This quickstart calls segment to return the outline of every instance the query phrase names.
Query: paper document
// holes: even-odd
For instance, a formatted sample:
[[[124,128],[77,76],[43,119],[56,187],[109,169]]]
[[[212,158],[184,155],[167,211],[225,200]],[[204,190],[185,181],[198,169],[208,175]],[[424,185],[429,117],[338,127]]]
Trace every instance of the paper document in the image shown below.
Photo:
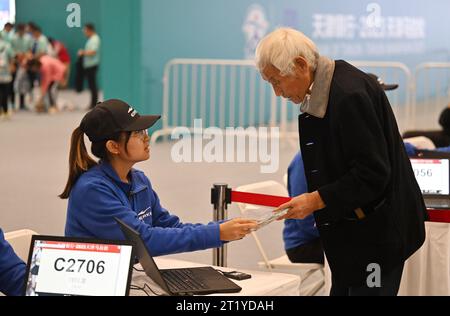
[[[256,229],[257,230],[271,223],[281,217],[287,214],[290,208],[287,208],[283,210],[275,213],[273,212],[267,216],[263,218],[257,220],[257,223],[258,225]]]

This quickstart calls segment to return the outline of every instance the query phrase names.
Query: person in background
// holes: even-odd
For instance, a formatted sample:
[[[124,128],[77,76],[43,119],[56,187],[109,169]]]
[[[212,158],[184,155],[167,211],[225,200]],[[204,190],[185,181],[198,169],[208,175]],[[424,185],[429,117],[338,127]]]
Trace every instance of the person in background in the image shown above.
[[[26,100],[26,95],[31,92],[31,86],[29,78],[28,61],[32,59],[31,53],[20,54],[16,55],[17,65],[17,70],[16,77],[14,81],[14,92],[19,94],[19,101],[20,107],[18,108],[22,111],[27,111],[28,109],[25,102]]]
[[[6,23],[3,30],[2,30],[0,35],[5,42],[11,43],[12,40],[14,36],[14,26],[13,24],[8,22],[9,23]]]
[[[68,84],[68,79],[70,75],[70,71],[71,59],[69,52],[65,45],[63,43],[52,38],[49,38],[49,41],[52,47],[53,47],[53,51],[55,55],[54,57],[58,58],[66,67],[66,71],[64,75],[64,80],[61,82],[60,87],[62,88],[66,88]]]
[[[43,55],[47,54],[49,49],[49,42],[47,38],[42,32],[41,28],[37,25],[32,22],[30,22],[28,26],[30,32],[32,37],[31,51],[34,57],[37,58],[41,57]]]
[[[9,23],[6,23],[3,30],[2,30],[0,35],[3,40],[10,44],[15,55],[16,53],[12,44],[15,35],[14,26],[13,24],[8,22]],[[10,69],[12,79],[10,83],[8,99],[11,109],[15,109],[15,96],[13,88],[13,84],[15,79],[16,71],[16,65],[14,60]]]
[[[73,131],[69,159],[69,177],[65,188],[60,197],[69,200],[68,205],[65,235],[71,237],[86,237],[102,239],[123,240],[124,236],[115,218],[120,219],[138,232],[152,255],[156,256],[221,247],[225,242],[241,239],[257,227],[256,221],[247,219],[234,219],[224,222],[212,222],[208,224],[183,224],[178,217],[169,213],[162,205],[148,177],[142,172],[133,168],[136,163],[147,161],[150,157],[149,138],[147,130],[159,120],[160,116],[141,116],[128,104],[120,100],[108,100],[99,104],[84,116],[79,126]],[[91,151],[100,161],[96,161],[89,156],[84,141],[85,134],[92,143]]]
[[[22,290],[24,286],[25,281],[26,265],[15,253],[10,244],[5,240],[3,232],[0,227],[0,292],[6,295],[11,296],[18,296],[22,295]]]
[[[10,44],[2,39],[0,39],[0,118],[10,118],[12,114],[12,108],[10,111],[8,108],[8,97],[10,93],[10,87],[12,80],[12,76],[11,74],[14,61],[14,53],[12,49]]]
[[[284,224],[283,237],[286,253],[290,261],[294,263],[315,263],[324,264],[324,253],[322,244],[320,238],[319,232],[315,224],[315,220],[313,215],[310,215],[303,219],[286,219]],[[297,152],[288,169],[288,191],[290,197],[295,197],[308,192],[302,157],[300,152]]]
[[[64,75],[66,70],[66,66],[59,60],[48,55],[42,55],[39,59],[35,58],[28,62],[28,68],[32,73],[36,73],[40,74],[41,80],[40,84],[41,90],[41,98],[37,101],[36,106],[37,112],[45,112],[44,98],[48,95],[49,107],[48,111],[51,115],[57,112],[57,99],[56,101],[58,85],[64,80]]]
[[[87,23],[84,28],[84,34],[88,39],[85,46],[84,50],[79,50],[78,56],[83,58],[84,75],[87,79],[91,95],[91,102],[90,107],[91,109],[95,107],[98,101],[97,75],[100,64],[100,56],[101,42],[100,38],[96,32],[93,24]]]
[[[16,55],[22,55],[27,53],[31,51],[32,47],[33,41],[30,35],[26,33],[26,25],[24,24],[18,24],[16,28],[16,31],[12,38],[11,43],[13,49]]]
[[[32,40],[30,35],[26,33],[26,28],[25,24],[18,24],[16,27],[16,31],[11,39],[11,45],[13,50],[15,54],[14,66],[12,70],[12,81],[10,87],[10,95],[11,103],[15,105],[15,99],[16,93],[15,84],[17,76],[21,66],[20,62],[26,54],[29,54],[32,48]],[[20,105],[19,110],[26,110],[24,99],[24,95],[20,95]],[[25,92],[28,93],[29,91]]]
[[[40,27],[34,23],[30,22],[27,27],[30,34],[32,38],[31,51],[32,57],[38,59],[42,56],[48,54],[49,50],[49,43],[47,38],[42,32]],[[33,92],[36,82],[40,81],[39,73],[36,73],[30,70],[28,74],[29,76],[31,91],[31,95],[30,93],[31,100],[34,100],[34,96]],[[38,105],[38,109],[43,109],[39,105],[39,103],[35,103]]]
[[[408,131],[401,136],[405,139],[422,136],[426,137],[432,141],[436,147],[450,147],[450,103],[444,108],[440,115],[439,119],[439,123],[443,129],[439,130],[432,130],[412,131]]]

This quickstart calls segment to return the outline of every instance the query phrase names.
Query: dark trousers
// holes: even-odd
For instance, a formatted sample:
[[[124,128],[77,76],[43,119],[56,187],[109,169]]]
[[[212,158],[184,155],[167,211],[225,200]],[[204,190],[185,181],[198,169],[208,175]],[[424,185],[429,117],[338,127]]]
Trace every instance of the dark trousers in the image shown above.
[[[28,71],[28,78],[30,83],[31,91],[33,91],[34,85],[36,80],[39,80],[39,74],[31,71]]]
[[[86,77],[88,82],[88,86],[91,93],[91,102],[90,107],[93,108],[95,107],[98,101],[98,97],[97,78],[98,66],[94,66],[94,67],[85,68],[84,70],[84,74]]]
[[[14,84],[16,77],[17,71],[13,71],[15,72],[12,72],[12,80],[9,86],[9,95],[11,102],[14,108],[15,102],[15,97]]]
[[[3,111],[3,113],[7,113],[8,111],[8,100],[10,84],[8,83],[1,83],[0,86],[0,106]]]
[[[322,243],[320,237],[310,242],[291,249],[286,250],[286,253],[290,261],[294,263],[315,263],[324,264],[324,253]]]
[[[53,94],[57,92],[54,91],[55,84],[56,85],[58,84],[54,81],[52,81],[49,86],[48,89],[47,94],[49,101],[50,107],[55,107],[56,105],[56,96]]]
[[[25,102],[25,94],[21,94],[19,95],[20,97],[20,108],[21,110],[25,110],[26,109]]]
[[[434,144],[437,148],[442,147],[446,147],[450,146],[450,136],[448,135],[443,131],[408,131],[403,134],[403,139],[415,137],[422,136],[429,138]]]
[[[332,278],[332,285],[330,293],[330,296],[396,296],[398,292],[400,285],[404,264],[400,265],[388,273],[384,273],[381,270],[381,282],[380,287],[376,287],[370,288],[366,285],[360,286],[351,286],[353,287],[342,286],[339,284]]]

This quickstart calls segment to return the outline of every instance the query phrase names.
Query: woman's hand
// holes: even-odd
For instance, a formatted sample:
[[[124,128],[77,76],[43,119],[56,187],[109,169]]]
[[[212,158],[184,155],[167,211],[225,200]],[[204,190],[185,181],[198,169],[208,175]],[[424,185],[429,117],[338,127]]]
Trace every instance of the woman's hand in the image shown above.
[[[229,241],[238,240],[243,238],[253,230],[257,228],[257,222],[254,220],[239,218],[237,218],[220,224],[220,240],[225,241]]]
[[[325,208],[325,204],[317,191],[311,193],[306,193],[293,198],[290,202],[280,205],[274,212],[281,211],[286,208],[290,208],[287,214],[277,219],[277,220],[292,219],[304,219],[315,211]]]

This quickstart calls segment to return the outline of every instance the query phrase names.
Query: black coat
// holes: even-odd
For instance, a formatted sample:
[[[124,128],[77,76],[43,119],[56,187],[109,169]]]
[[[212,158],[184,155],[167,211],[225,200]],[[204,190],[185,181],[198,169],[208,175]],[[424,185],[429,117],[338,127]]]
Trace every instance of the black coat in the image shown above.
[[[402,141],[395,118],[387,97],[376,81],[358,69],[343,61],[336,61],[325,118],[321,119],[305,113],[299,116],[300,143],[308,185],[309,193],[318,190],[327,207],[314,213],[325,251],[334,279],[342,285],[363,285],[372,270],[367,273],[367,268],[370,263],[380,264],[381,273],[388,271],[402,263],[423,244],[425,237],[424,221],[427,216],[425,205]],[[357,219],[354,210],[360,207],[367,216],[363,219]]]

